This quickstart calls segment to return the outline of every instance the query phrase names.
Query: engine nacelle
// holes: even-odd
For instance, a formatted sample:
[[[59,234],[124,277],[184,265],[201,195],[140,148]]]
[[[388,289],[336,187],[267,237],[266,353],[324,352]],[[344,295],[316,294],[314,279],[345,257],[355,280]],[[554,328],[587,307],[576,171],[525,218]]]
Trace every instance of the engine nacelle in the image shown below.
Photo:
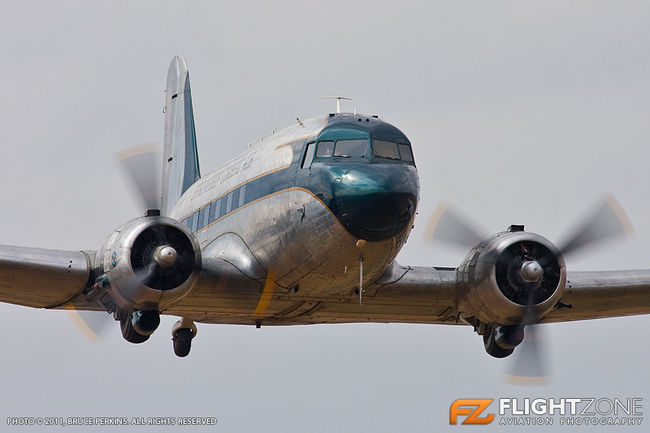
[[[119,308],[126,311],[143,310],[151,310],[160,311],[187,295],[197,280],[201,265],[200,247],[193,233],[184,225],[170,218],[158,216],[147,216],[131,220],[114,231],[109,237],[103,248],[98,252],[96,273],[101,276],[104,288]]]
[[[512,325],[521,323],[528,310],[534,316],[528,319],[537,320],[547,314],[561,298],[566,282],[566,271],[563,258],[559,250],[548,240],[537,234],[524,232],[522,227],[519,231],[509,231],[499,233],[482,242],[470,252],[458,269],[458,306],[462,316],[466,318],[475,318],[486,324]]]

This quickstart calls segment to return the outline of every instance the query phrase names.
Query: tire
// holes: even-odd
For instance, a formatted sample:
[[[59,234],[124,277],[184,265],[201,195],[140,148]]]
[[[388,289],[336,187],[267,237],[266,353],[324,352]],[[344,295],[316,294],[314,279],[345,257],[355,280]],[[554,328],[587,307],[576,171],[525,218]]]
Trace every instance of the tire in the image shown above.
[[[491,356],[495,358],[503,358],[507,357],[513,353],[514,348],[509,349],[505,349],[501,347],[495,342],[494,337],[494,329],[489,327],[489,332],[486,332],[483,336],[483,340],[485,349],[487,353]]]
[[[130,316],[125,317],[127,318],[120,319],[120,326],[122,334],[125,340],[131,343],[135,344],[139,344],[144,342],[148,340],[150,336],[140,334],[134,329],[131,323]]]
[[[191,342],[193,337],[191,329],[187,328],[180,328],[176,333],[173,339],[173,345],[175,354],[179,357],[186,357],[189,353],[191,349]]]

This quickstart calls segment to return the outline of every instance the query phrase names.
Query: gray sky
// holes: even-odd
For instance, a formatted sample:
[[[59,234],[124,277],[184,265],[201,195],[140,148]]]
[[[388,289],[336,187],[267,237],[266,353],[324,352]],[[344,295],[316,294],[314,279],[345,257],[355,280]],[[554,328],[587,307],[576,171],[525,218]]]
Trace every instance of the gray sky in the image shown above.
[[[0,19],[1,78],[4,83],[0,111],[4,157],[0,159],[3,207],[0,217],[0,243],[64,249],[96,249],[114,228],[140,213],[112,161],[115,152],[135,144],[162,140],[165,71],[173,55],[185,54],[190,67],[201,165],[204,172],[237,155],[249,141],[301,118],[333,111],[334,103],[314,96],[340,94],[355,98],[343,108],[378,115],[402,129],[412,141],[421,177],[421,203],[414,233],[399,257],[401,264],[457,265],[466,252],[421,242],[425,221],[439,200],[450,200],[492,232],[517,222],[555,241],[606,191],[616,195],[636,227],[636,236],[568,260],[569,270],[649,268],[650,100],[650,5],[644,1],[498,2],[288,1],[274,2],[104,2],[5,2]],[[484,353],[481,339],[466,327],[399,325],[339,325],[285,328],[201,325],[190,357],[180,360],[172,354],[169,317],[149,341],[139,347],[123,342],[117,327],[99,343],[88,342],[64,313],[0,305],[0,322],[4,327],[0,403],[0,426],[8,416],[216,416],[220,422],[217,431],[424,432],[463,429],[448,425],[449,406],[454,399],[469,397],[643,397],[649,411],[648,316],[546,326],[554,375],[550,385],[531,389],[506,384],[502,376],[508,360],[494,360]]]

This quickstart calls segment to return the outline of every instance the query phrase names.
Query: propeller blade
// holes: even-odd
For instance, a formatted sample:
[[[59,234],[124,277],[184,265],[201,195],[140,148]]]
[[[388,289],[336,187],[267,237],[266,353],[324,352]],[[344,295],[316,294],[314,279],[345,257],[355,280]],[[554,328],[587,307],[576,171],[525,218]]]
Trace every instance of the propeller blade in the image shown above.
[[[602,201],[586,219],[574,229],[564,242],[559,244],[559,249],[563,255],[570,254],[589,245],[624,235],[630,235],[633,231],[632,225],[624,211],[620,205],[613,196],[607,195]]]
[[[68,312],[72,321],[87,338],[92,342],[96,342],[104,336],[109,328],[111,323],[115,321],[114,316],[104,311],[96,311],[76,310],[73,306],[69,306]],[[126,283],[121,291],[124,297],[131,299],[134,291],[141,285],[145,283],[157,270],[157,265],[155,261],[151,263],[135,272],[135,275]]]
[[[89,341],[96,342],[106,335],[106,333],[114,319],[112,315],[103,311],[93,311],[77,310],[73,307],[69,307],[68,313],[73,322]]]
[[[142,204],[146,209],[160,209],[162,192],[161,181],[161,152],[156,144],[142,144],[144,145],[135,146],[118,153],[116,157],[122,169],[132,185],[134,191],[137,191],[139,199]]]
[[[441,241],[458,245],[469,250],[488,237],[481,230],[474,227],[476,226],[462,216],[460,212],[455,211],[448,203],[440,203],[429,220],[425,232],[425,239],[433,241]]]
[[[532,289],[528,295],[526,309],[526,313],[522,321],[521,325],[524,329],[524,339],[520,345],[515,349],[514,358],[507,374],[507,378],[510,383],[522,385],[542,385],[547,383],[550,379],[550,369],[547,354],[548,352],[544,342],[542,326],[536,323],[534,309],[534,292]]]
[[[275,282],[276,278],[276,271],[271,267],[268,271],[264,287],[262,293],[254,311],[253,314],[256,318],[263,318],[268,307],[272,299],[272,296],[276,286]]]
[[[155,273],[157,269],[157,265],[155,261],[150,263],[146,266],[136,271],[133,277],[128,281],[124,285],[124,287],[121,291],[122,296],[128,299],[132,300],[132,295],[139,286],[143,284]]]
[[[550,380],[550,366],[548,360],[548,353],[543,336],[543,332],[542,325],[536,324],[525,326],[525,336],[523,341],[515,350],[513,356],[513,360],[506,375],[507,381],[514,384],[523,385],[542,385],[547,384]]]
[[[105,335],[110,323],[114,322],[114,317],[109,313],[102,311],[94,311],[76,310],[72,305],[68,311],[73,322],[90,341],[95,342]],[[136,272],[134,277],[125,284],[122,295],[130,299],[132,294],[138,286],[144,283],[156,270],[156,262],[152,263]]]

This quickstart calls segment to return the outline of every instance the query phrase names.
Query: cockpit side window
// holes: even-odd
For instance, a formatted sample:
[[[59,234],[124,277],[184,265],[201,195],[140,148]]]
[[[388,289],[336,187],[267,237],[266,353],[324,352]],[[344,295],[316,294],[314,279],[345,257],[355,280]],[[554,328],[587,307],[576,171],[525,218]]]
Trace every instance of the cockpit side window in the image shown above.
[[[369,148],[369,144],[367,139],[356,139],[352,140],[340,140],[336,141],[334,153],[334,157],[364,157],[367,155]]]
[[[374,155],[379,157],[391,159],[395,159],[400,160],[400,155],[398,149],[397,144],[393,142],[375,139],[373,139],[373,149]]]
[[[319,141],[316,155],[318,158],[325,157],[331,157],[333,153],[334,147],[334,141]]]
[[[311,164],[314,156],[315,144],[316,143],[312,142],[307,144],[307,146],[304,157],[301,164],[301,169],[308,168]]]
[[[400,144],[398,145],[401,158],[404,161],[410,162],[414,162],[414,161],[411,149],[409,145],[405,144]]]

